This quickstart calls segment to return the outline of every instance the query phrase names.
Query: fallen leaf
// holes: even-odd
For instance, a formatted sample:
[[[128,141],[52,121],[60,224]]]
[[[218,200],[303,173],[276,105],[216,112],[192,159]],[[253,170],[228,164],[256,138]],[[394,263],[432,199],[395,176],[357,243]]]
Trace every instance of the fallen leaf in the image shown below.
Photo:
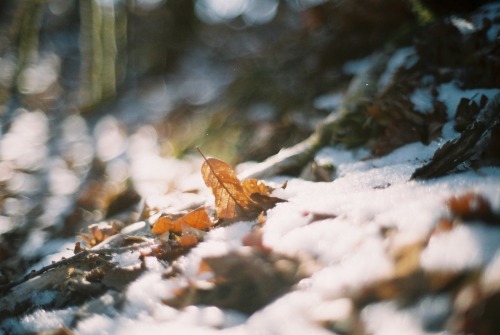
[[[216,217],[223,219],[232,219],[240,217],[246,217],[251,213],[257,214],[264,209],[257,204],[246,194],[241,182],[232,168],[226,163],[220,160],[213,158],[206,158],[202,166],[201,171],[205,183],[212,191],[215,197]]]
[[[186,225],[193,228],[200,230],[206,230],[210,228],[213,224],[208,215],[204,206],[188,213],[177,220],[181,226],[181,230],[183,225]]]
[[[179,243],[182,247],[186,247],[189,248],[194,246],[198,243],[198,239],[193,235],[191,234],[183,234],[179,239]]]
[[[118,233],[122,228],[122,223],[118,221],[114,220],[115,221],[97,223],[91,225],[87,227],[88,232],[87,234],[83,233],[80,235],[88,247],[92,247],[98,244],[108,238]]]
[[[160,216],[154,223],[152,227],[152,232],[155,234],[159,235],[164,234],[168,232],[173,231],[175,230],[174,221],[171,217],[167,215],[168,216]]]
[[[181,245],[177,240],[171,239],[166,241],[161,239],[159,239],[157,244],[148,251],[141,254],[141,258],[148,257],[146,256],[151,256],[155,257],[159,260],[163,261],[172,262],[181,256],[187,254],[191,250],[191,246],[185,246]]]
[[[185,229],[185,227],[190,227],[199,230],[206,230],[210,228],[213,224],[208,215],[206,211],[205,207],[201,207],[190,212],[184,215],[178,216],[170,215],[160,216],[153,225],[152,230],[153,233],[159,235],[164,234],[168,232],[178,233],[182,233]]]
[[[75,245],[74,250],[74,254],[77,254],[85,250],[81,245],[81,242],[76,242]]]
[[[263,182],[259,180],[255,179],[247,179],[242,182],[242,186],[244,191],[247,195],[253,202],[257,204],[265,210],[269,209],[273,207],[280,202],[284,202],[285,200],[275,197],[271,197],[270,194],[273,189],[268,186]]]
[[[447,200],[447,205],[452,215],[453,215],[467,221],[476,220],[481,220],[487,222],[494,222],[495,215],[492,210],[491,206],[488,200],[481,195],[473,192],[469,192],[459,196],[452,197]]]
[[[264,195],[269,195],[271,190],[268,186],[263,183],[263,182],[256,179],[250,178],[251,179],[247,179],[242,182],[242,186],[245,193],[249,196],[250,196],[255,193],[261,194]]]
[[[283,202],[287,201],[277,197],[273,197],[266,195],[258,193],[253,193],[250,197],[253,202],[257,204],[264,210],[266,210],[274,207],[277,203]]]

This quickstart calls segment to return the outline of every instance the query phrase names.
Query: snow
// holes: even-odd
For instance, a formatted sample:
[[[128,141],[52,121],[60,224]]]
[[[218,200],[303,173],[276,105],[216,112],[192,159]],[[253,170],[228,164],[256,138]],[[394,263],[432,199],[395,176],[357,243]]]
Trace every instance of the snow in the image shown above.
[[[449,118],[452,119],[460,101],[463,98],[467,98],[479,103],[482,94],[486,96],[486,97],[491,98],[496,94],[500,92],[500,89],[472,89],[464,90],[460,88],[456,82],[451,82],[440,85],[438,89],[438,100],[442,101],[446,105],[448,113]]]
[[[177,334],[254,334],[260,332],[326,334],[331,333],[319,324],[328,321],[339,327],[348,325],[352,303],[348,297],[363,288],[390,277],[394,271],[394,263],[388,251],[388,242],[379,231],[385,227],[397,227],[397,233],[390,242],[395,249],[425,239],[440,219],[447,214],[445,203],[449,197],[471,191],[478,192],[491,202],[493,209],[500,209],[500,168],[487,168],[422,182],[408,181],[414,169],[430,158],[440,144],[434,143],[428,146],[413,142],[384,157],[369,160],[365,151],[354,152],[332,147],[319,152],[316,156],[337,166],[337,179],[328,183],[316,183],[290,178],[286,189],[277,189],[274,195],[289,200],[268,211],[267,222],[263,229],[263,242],[276,252],[314,259],[318,269],[309,277],[300,281],[295,289],[249,317],[236,312],[208,306],[191,306],[181,311],[163,304],[161,300],[172,296],[172,292],[187,284],[186,279],[201,285],[207,278],[198,273],[201,257],[223,255],[233,250],[244,250],[241,240],[257,223],[242,221],[210,231],[202,242],[188,254],[178,259],[178,266],[187,277],[167,280],[161,277],[165,267],[154,259],[146,262],[148,271],[128,287],[125,294],[125,304],[120,312],[114,310],[107,315],[93,314],[77,323],[77,334],[119,334],[128,335],[143,332],[155,333],[171,331]],[[500,260],[500,230],[476,222],[434,235],[422,252],[420,262],[425,270],[457,270],[487,268],[483,282],[490,287],[498,278]],[[433,322],[433,317],[446,314],[449,308],[449,297],[428,297],[412,308],[401,309],[392,301],[370,304],[361,311],[362,319],[372,334],[429,334],[425,325]],[[71,309],[49,312],[34,312],[21,321],[20,329],[42,330],[57,322],[65,324]],[[123,253],[113,260],[124,266],[136,264],[138,253]],[[40,301],[51,297],[48,292],[32,296]],[[145,227],[143,222],[127,228],[124,232]],[[40,323],[31,321],[36,316]]]
[[[407,63],[408,59],[412,59],[416,61],[415,53],[415,49],[412,47],[408,47],[406,48],[402,48],[396,51],[391,58],[388,63],[385,72],[381,76],[378,83],[378,88],[383,88],[390,83],[391,80],[397,69],[403,64],[408,68],[414,63],[412,62],[408,62]]]
[[[428,90],[419,88],[414,91],[410,96],[410,100],[413,104],[415,110],[421,113],[427,113],[432,111],[433,103],[433,98],[431,92]]]
[[[47,331],[53,330],[62,325],[68,325],[74,316],[75,310],[74,308],[69,308],[64,310],[46,311],[42,309],[38,309],[31,314],[24,317],[20,320],[8,319],[2,323],[2,329],[0,329],[0,335],[7,334],[22,334]]]
[[[476,15],[471,18],[475,27],[482,27],[485,23],[484,19],[488,19],[491,22],[497,22],[500,12],[500,4],[496,3],[492,3],[483,6],[480,11],[481,15]],[[495,24],[487,31],[487,35],[490,41],[495,41],[498,37],[498,35],[500,28],[499,24]]]
[[[426,334],[413,316],[407,311],[400,311],[393,302],[383,302],[375,304],[369,306],[362,311],[362,318],[368,326],[367,330],[369,334],[378,335],[396,335],[400,334],[415,335],[422,335]]]
[[[37,309],[19,320],[7,319],[0,326],[9,333],[40,332],[76,322],[76,334],[110,334],[129,335],[141,333],[158,334],[162,333],[211,335],[216,334],[333,334],[323,324],[332,324],[333,330],[349,327],[355,307],[353,297],[365,288],[392,277],[395,271],[395,263],[391,251],[416,243],[424,245],[418,261],[423,270],[460,272],[466,270],[481,270],[481,285],[490,290],[497,289],[500,278],[500,229],[477,222],[469,222],[458,225],[449,231],[432,233],[440,219],[450,214],[445,203],[450,197],[472,192],[478,193],[490,202],[494,211],[500,211],[500,168],[484,168],[424,181],[410,181],[413,171],[428,161],[443,143],[457,136],[450,121],[444,128],[442,138],[427,145],[416,143],[406,145],[383,157],[371,159],[368,151],[327,147],[317,153],[315,159],[336,166],[336,180],[317,183],[281,176],[268,180],[270,184],[280,185],[284,178],[288,179],[287,188],[276,188],[273,195],[287,200],[268,211],[266,224],[262,228],[264,245],[270,247],[274,252],[309,260],[315,270],[285,294],[250,316],[212,306],[190,306],[179,310],[165,305],[163,301],[174,296],[176,290],[189,284],[208,285],[207,274],[198,271],[202,257],[224,255],[232,251],[249,252],[249,247],[243,247],[242,239],[259,223],[252,221],[243,221],[211,230],[195,248],[177,260],[176,268],[185,276],[164,279],[166,265],[151,257],[145,257],[146,272],[126,288],[121,309],[114,307],[112,296],[106,295],[100,298],[108,301],[105,313],[89,311],[75,320],[75,307],[49,311]],[[102,157],[114,157],[126,150],[132,151],[131,177],[149,206],[173,213],[184,206],[202,202],[211,205],[208,190],[195,194],[180,191],[204,189],[199,170],[202,161],[190,158],[182,161],[172,158],[161,158],[155,153],[158,149],[153,143],[156,135],[152,129],[145,129],[128,145],[112,119],[104,128],[114,130],[111,134],[100,134]],[[411,306],[402,308],[393,300],[370,303],[360,307],[360,317],[368,333],[376,335],[405,334],[435,334],[433,328],[449,315],[453,298],[446,293],[422,298]],[[72,255],[73,240],[62,240],[48,243],[41,233],[22,250],[22,254],[51,253],[33,267],[37,269],[51,262]],[[438,86],[438,99],[444,103],[451,120],[462,96],[479,102],[481,94],[491,97],[500,91],[496,89],[462,90],[457,83],[451,82]],[[382,86],[387,84],[397,67],[411,63],[414,49],[405,47],[394,54],[378,84]],[[433,108],[430,92],[417,89],[411,97],[417,111],[424,113]],[[139,251],[116,254],[113,261],[122,267],[139,265]],[[30,299],[36,307],[52,302],[56,294],[52,291],[34,292]],[[325,108],[338,104],[336,94],[318,97],[315,103]],[[148,228],[148,222],[139,222],[124,229],[122,235]],[[136,150],[134,142],[149,144],[145,154]],[[383,229],[395,229],[394,235],[389,239],[382,234]],[[111,140],[119,140],[115,147],[107,147]],[[350,63],[347,67],[361,67],[362,63]],[[285,149],[280,157],[290,154]]]
[[[207,306],[192,306],[179,311],[160,302],[170,296],[174,290],[187,283],[181,279],[162,280],[162,266],[155,266],[128,287],[126,294],[126,303],[119,317],[94,315],[78,323],[78,334],[134,334],[140,331],[154,333],[170,331],[181,334],[253,334],[259,332],[329,334],[320,324],[324,321],[340,320],[333,323],[339,327],[348,324],[352,303],[347,297],[362,288],[391,276],[395,266],[387,250],[387,242],[379,232],[381,227],[398,227],[398,232],[393,243],[400,246],[424,239],[442,216],[447,213],[444,203],[451,196],[472,190],[482,193],[497,209],[500,204],[500,169],[492,168],[464,173],[424,182],[407,181],[413,170],[430,157],[437,146],[436,142],[429,146],[413,143],[381,158],[366,161],[364,152],[351,152],[336,148],[328,148],[318,153],[318,157],[335,163],[340,177],[331,183],[314,183],[290,178],[287,188],[275,191],[276,195],[288,199],[268,212],[267,222],[263,229],[264,243],[278,252],[290,255],[307,255],[317,261],[319,269],[298,284],[295,290],[278,299],[249,318],[236,312]],[[427,270],[460,270],[484,266],[488,269],[484,277],[485,282],[492,282],[498,275],[500,247],[497,242],[500,238],[498,229],[478,224],[468,224],[433,236],[421,256],[422,267]],[[450,300],[448,296],[426,297],[413,308],[401,309],[392,301],[370,304],[361,311],[362,319],[372,334],[429,334],[426,327],[448,313]],[[177,263],[191,281],[202,282],[204,278],[197,272],[201,257],[221,255],[241,248],[241,239],[256,224],[252,222],[239,222],[230,226],[217,228],[207,234],[206,239]],[[315,221],[314,214],[324,214],[326,218]]]
[[[490,263],[494,257],[496,252],[500,251],[500,247],[498,241],[500,241],[500,230],[486,226],[477,224],[457,227],[451,231],[437,235],[431,238],[429,245],[422,254],[421,263],[424,269],[432,271],[444,270],[457,271],[468,269],[476,269]],[[447,250],[444,254],[442,250]]]

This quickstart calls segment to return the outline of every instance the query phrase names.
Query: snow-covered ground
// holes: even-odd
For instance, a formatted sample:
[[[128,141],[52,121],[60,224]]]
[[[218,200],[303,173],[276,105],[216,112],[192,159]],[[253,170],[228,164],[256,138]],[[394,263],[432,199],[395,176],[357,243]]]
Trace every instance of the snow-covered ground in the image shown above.
[[[268,211],[268,218],[263,230],[263,243],[277,252],[293,256],[307,256],[316,260],[318,269],[309,277],[302,280],[291,291],[249,317],[237,312],[210,306],[190,306],[180,311],[162,303],[181,283],[161,278],[166,267],[153,258],[148,260],[148,271],[126,289],[125,305],[120,309],[110,306],[104,311],[92,311],[76,324],[78,334],[135,334],[139,333],[212,334],[331,334],[321,325],[328,322],[353,322],[354,297],[367,287],[395,276],[394,253],[406,246],[426,240],[441,218],[449,215],[446,202],[451,197],[471,192],[479,193],[488,200],[496,212],[500,211],[500,168],[488,168],[460,173],[429,181],[409,181],[412,172],[431,157],[439,142],[426,146],[417,143],[407,145],[382,158],[364,160],[366,153],[327,148],[318,153],[317,158],[337,166],[337,177],[333,182],[316,183],[290,178],[286,189],[277,189],[273,195],[289,200]],[[461,225],[449,231],[433,235],[423,249],[418,260],[422,269],[460,272],[470,268],[484,269],[483,279],[492,282],[500,280],[500,228],[477,223]],[[408,307],[402,308],[392,299],[365,305],[359,314],[364,325],[373,334],[432,334],[425,328],[434,318],[450,313],[453,297],[447,293],[425,297]],[[256,222],[239,222],[227,227],[217,228],[208,233],[204,241],[179,261],[191,281],[204,281],[197,272],[202,257],[225,254],[231,250],[243,250],[242,239]],[[73,319],[75,311],[73,307],[62,310],[52,311],[39,310],[19,320],[6,320],[2,326],[14,332],[37,331],[52,329]],[[42,304],[56,295],[50,292],[34,292],[33,302]],[[138,254],[130,254],[117,260],[125,266],[138,262]],[[380,231],[391,228],[397,232],[389,237],[383,235]]]
[[[47,311],[41,308],[20,319],[7,319],[0,326],[0,334],[36,332],[54,329],[64,325],[80,334],[246,334],[330,334],[334,333],[401,334],[446,334],[450,315],[457,313],[460,295],[466,293],[433,288],[434,274],[441,273],[452,277],[475,271],[479,293],[498,292],[500,279],[500,226],[479,221],[461,221],[450,212],[449,199],[469,194],[478,194],[488,202],[495,213],[500,213],[500,167],[486,167],[424,181],[410,180],[412,173],[431,159],[435,151],[447,141],[458,136],[451,121],[443,128],[442,138],[427,145],[414,143],[403,146],[384,157],[371,158],[365,150],[347,150],[337,147],[324,148],[316,156],[315,160],[335,166],[335,179],[331,182],[313,182],[280,176],[266,182],[278,186],[287,179],[287,188],[277,188],[272,195],[287,200],[268,211],[266,224],[262,227],[262,243],[274,252],[297,258],[310,265],[309,275],[293,286],[291,290],[251,315],[212,306],[193,305],[179,310],[163,302],[173,296],[178,289],[187,285],[201,286],[207,284],[206,273],[199,270],[202,257],[226,255],[231,251],[248,252],[251,247],[242,245],[244,237],[258,225],[257,221],[243,221],[211,230],[200,244],[176,261],[184,275],[180,278],[163,277],[168,265],[151,256],[145,259],[147,270],[124,291],[123,305],[117,307],[112,293],[101,296],[98,310],[88,305],[83,313],[75,307]],[[202,200],[211,205],[210,194],[203,184],[199,171],[200,159],[181,161],[143,153],[132,164],[132,178],[143,192],[153,194],[147,201],[165,209],[174,209]],[[500,91],[495,89],[463,91],[453,83],[445,83],[438,90],[439,100],[445,104],[450,121],[461,97],[479,100],[479,93],[492,97]],[[427,274],[430,284],[406,304],[400,301],[406,290],[418,285],[402,284],[397,280],[411,278],[417,272]],[[432,107],[429,91],[417,90],[411,97],[417,111],[424,113]],[[123,266],[133,267],[140,264],[139,251],[115,256],[114,261]],[[56,297],[55,291],[33,292],[32,305],[44,305]],[[73,253],[67,249],[74,241],[59,242],[59,253],[49,256],[40,265]],[[167,189],[183,190],[206,189],[200,193],[172,193],[166,196],[156,196]],[[394,61],[401,62],[413,53],[412,49],[404,49]],[[454,220],[453,226],[445,229],[440,226],[444,217]],[[148,229],[148,223],[140,222],[124,232],[143,227]],[[400,260],[410,258],[409,265]],[[150,176],[159,176],[157,181]]]

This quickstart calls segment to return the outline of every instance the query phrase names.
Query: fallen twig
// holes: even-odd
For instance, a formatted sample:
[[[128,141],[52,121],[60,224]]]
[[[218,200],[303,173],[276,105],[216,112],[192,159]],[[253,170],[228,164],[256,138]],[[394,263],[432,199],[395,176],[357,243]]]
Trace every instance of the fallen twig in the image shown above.
[[[379,53],[369,68],[357,75],[351,82],[340,107],[327,116],[319,125],[316,130],[310,137],[299,143],[289,148],[284,149],[253,167],[241,173],[239,177],[243,179],[250,178],[266,178],[285,173],[289,171],[303,168],[314,156],[318,150],[327,145],[341,142],[343,137],[344,133],[349,131],[349,120],[353,113],[356,113],[360,104],[370,100],[377,91],[377,86],[378,80],[392,54],[392,47]]]
[[[154,244],[153,242],[145,242],[145,243],[130,245],[132,246],[119,247],[96,249],[85,249],[78,253],[68,258],[63,258],[39,269],[40,270],[34,270],[17,280],[12,281],[6,284],[0,286],[0,292],[4,293],[13,288],[31,279],[41,275],[49,271],[59,267],[75,263],[84,259],[90,255],[109,255],[115,253],[123,253],[121,252],[137,249],[146,246],[150,246]]]
[[[420,180],[434,178],[444,175],[471,158],[475,155],[481,154],[485,146],[487,145],[491,135],[492,129],[500,123],[500,94],[496,94],[482,110],[475,121],[466,128],[459,137],[447,142],[440,148],[435,153],[430,162],[415,170],[410,179],[415,179]]]

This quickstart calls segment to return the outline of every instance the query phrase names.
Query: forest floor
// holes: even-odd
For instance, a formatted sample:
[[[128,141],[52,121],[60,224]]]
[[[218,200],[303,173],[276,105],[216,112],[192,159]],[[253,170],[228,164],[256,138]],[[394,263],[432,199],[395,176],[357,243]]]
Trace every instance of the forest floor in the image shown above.
[[[60,141],[71,147],[73,165],[70,170],[53,160],[48,178],[54,196],[44,204],[50,209],[38,222],[40,228],[47,228],[59,211],[79,191],[76,201],[82,206],[99,203],[108,210],[106,215],[76,211],[70,221],[98,221],[80,234],[70,231],[30,231],[19,251],[19,257],[2,269],[0,305],[0,334],[135,334],[139,333],[212,334],[495,334],[500,333],[500,169],[491,151],[498,142],[500,91],[496,77],[486,75],[484,62],[479,62],[483,76],[475,77],[468,71],[440,71],[425,73],[422,67],[424,57],[439,57],[416,45],[392,51],[377,81],[379,103],[367,108],[377,119],[380,111],[412,109],[407,123],[398,115],[378,119],[387,131],[383,137],[352,149],[346,142],[325,144],[313,151],[300,173],[262,176],[269,166],[278,165],[301,147],[285,149],[263,163],[245,162],[234,167],[216,159],[193,154],[177,158],[163,156],[157,130],[148,124],[126,135],[115,117],[107,116],[97,122],[92,136],[79,116],[68,117],[62,125]],[[43,154],[27,145],[36,136],[50,142],[49,126],[53,120],[40,113],[19,112],[1,144],[17,142],[16,150],[8,153],[14,163],[27,167],[40,165]],[[446,21],[463,40],[482,41],[473,46],[485,51],[488,40],[498,57],[498,20],[487,26],[483,18],[500,13],[498,3],[466,20]],[[347,105],[345,95],[334,92],[315,97],[317,108],[331,111],[330,117],[345,117],[339,110]],[[346,65],[363,81],[363,71],[376,64],[376,57],[369,57]],[[18,191],[36,184],[36,178],[11,174],[9,183],[19,182]],[[13,273],[19,259],[37,259],[27,269],[6,278],[7,267]],[[92,172],[106,170],[111,179],[96,179],[82,188],[77,181],[80,177],[92,180]],[[30,204],[5,196],[12,213],[23,214],[19,209]],[[103,164],[82,172],[77,167],[91,165],[89,151],[100,157]],[[417,139],[413,125],[425,123],[425,140]],[[393,100],[396,88],[400,89],[402,108],[385,104]],[[472,89],[459,80],[459,74],[475,80]],[[5,220],[1,233],[8,234],[13,225]],[[397,81],[412,78],[411,84]],[[373,78],[363,83],[372,86]]]

